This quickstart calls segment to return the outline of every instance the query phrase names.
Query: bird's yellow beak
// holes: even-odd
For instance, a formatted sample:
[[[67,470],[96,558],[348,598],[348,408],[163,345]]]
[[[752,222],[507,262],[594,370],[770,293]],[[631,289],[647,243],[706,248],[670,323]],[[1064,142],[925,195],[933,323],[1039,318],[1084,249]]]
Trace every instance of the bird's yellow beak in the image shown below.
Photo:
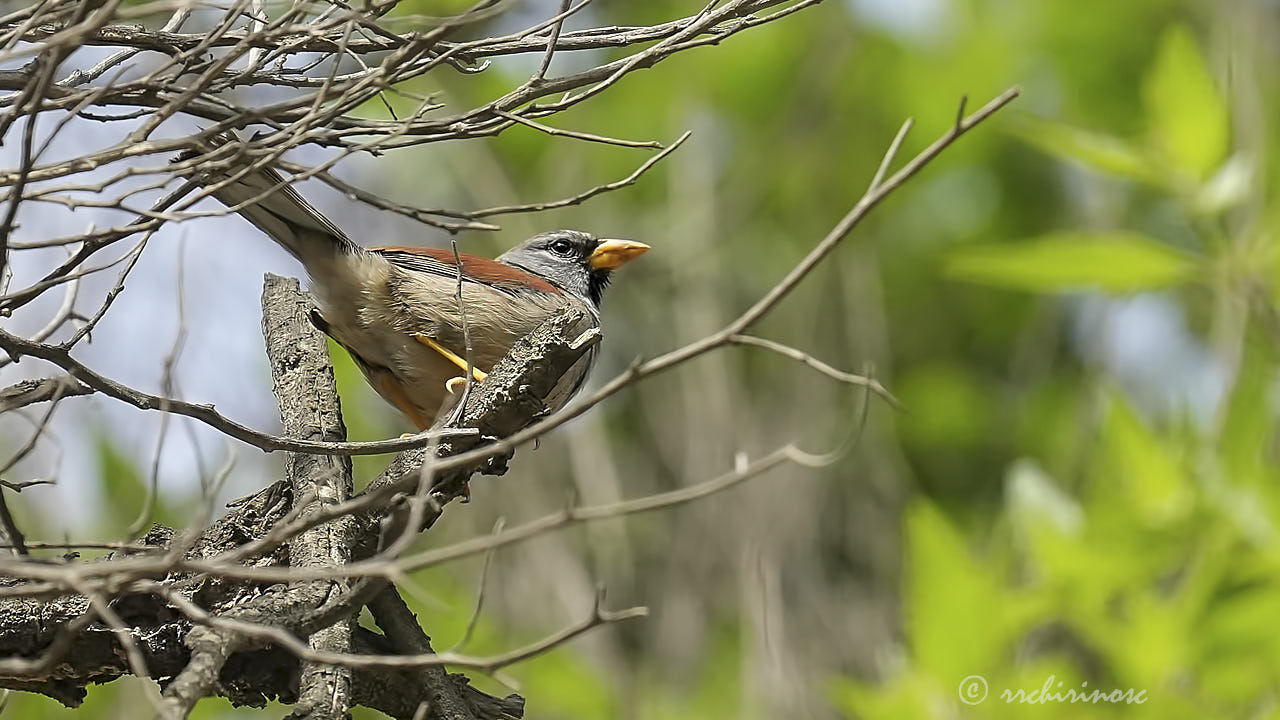
[[[635,241],[616,239],[605,239],[600,241],[595,249],[588,258],[588,262],[592,270],[601,271],[611,271],[649,250],[651,246]]]

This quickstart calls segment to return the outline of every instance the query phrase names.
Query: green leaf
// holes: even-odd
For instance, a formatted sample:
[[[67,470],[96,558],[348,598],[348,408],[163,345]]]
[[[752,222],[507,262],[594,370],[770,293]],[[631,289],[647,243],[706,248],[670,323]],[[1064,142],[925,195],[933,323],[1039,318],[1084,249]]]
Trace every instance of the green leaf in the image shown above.
[[[1193,509],[1195,497],[1179,454],[1182,444],[1168,442],[1153,431],[1121,397],[1115,396],[1112,401],[1102,434],[1108,465],[1115,472],[1117,484],[1127,491],[1124,505],[1133,511],[1133,520],[1141,520],[1153,526],[1163,525],[1184,519]]]
[[[1247,199],[1255,181],[1256,169],[1254,160],[1238,154],[1224,162],[1217,170],[1200,188],[1191,201],[1191,209],[1202,215],[1215,215],[1239,205]]]
[[[1188,279],[1196,268],[1193,258],[1136,233],[1103,233],[1097,234],[1066,232],[1043,236],[1026,242],[975,246],[960,248],[947,259],[944,270],[948,277],[973,283],[1034,292],[1052,292],[1091,288],[1120,293],[1148,290],[1176,285]]]
[[[920,668],[944,678],[961,678],[992,666],[1007,648],[1012,623],[1009,613],[1011,600],[990,567],[977,561],[969,552],[966,539],[937,507],[922,501],[912,505],[907,514],[908,560],[907,624],[910,629],[915,660]]]
[[[1119,138],[1074,127],[1066,124],[1024,117],[1021,122],[1013,125],[1011,130],[1017,137],[1046,153],[1067,160],[1077,162],[1107,174],[1158,185],[1163,184],[1164,178],[1140,149]]]
[[[1053,479],[1036,461],[1029,458],[1020,458],[1012,463],[1006,473],[1005,479],[1007,508],[1014,524],[1028,529],[1047,527],[1060,534],[1072,536],[1078,535],[1083,525],[1083,512],[1076,500],[1059,488]]]
[[[1217,89],[1191,32],[1185,26],[1175,25],[1166,30],[1160,40],[1153,66],[1149,69],[1142,90],[1150,130],[1155,146],[1176,169],[1187,173],[1198,180],[1204,179],[1222,162],[1228,149],[1229,131],[1228,110]]]

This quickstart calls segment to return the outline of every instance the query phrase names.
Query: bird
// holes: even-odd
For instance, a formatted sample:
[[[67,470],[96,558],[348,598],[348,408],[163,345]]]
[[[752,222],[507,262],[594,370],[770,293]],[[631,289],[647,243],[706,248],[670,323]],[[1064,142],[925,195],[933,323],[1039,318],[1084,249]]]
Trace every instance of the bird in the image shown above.
[[[493,259],[435,248],[394,246],[365,248],[315,209],[274,168],[198,170],[192,176],[217,200],[243,217],[300,261],[309,276],[316,306],[311,315],[313,324],[346,350],[374,390],[420,430],[427,430],[454,407],[469,367],[479,382],[517,340],[569,305],[585,310],[594,327],[599,327],[601,298],[613,272],[651,247],[635,240],[600,238],[579,230],[555,230],[534,235]],[[561,377],[545,402],[548,413],[563,407],[583,387],[599,348],[595,346]],[[470,364],[465,338],[470,337]]]

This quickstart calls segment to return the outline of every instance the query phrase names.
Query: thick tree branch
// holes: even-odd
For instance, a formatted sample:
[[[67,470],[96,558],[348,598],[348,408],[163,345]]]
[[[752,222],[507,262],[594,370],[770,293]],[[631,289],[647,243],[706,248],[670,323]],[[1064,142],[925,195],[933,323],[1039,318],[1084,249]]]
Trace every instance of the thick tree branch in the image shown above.
[[[340,442],[346,438],[333,370],[329,362],[325,337],[308,320],[313,305],[301,291],[296,280],[267,275],[263,295],[263,329],[285,436]],[[307,518],[321,507],[348,500],[353,490],[350,457],[292,453],[286,458],[285,475],[292,489],[297,516]],[[351,671],[345,668],[304,661],[302,667],[299,696],[291,717],[330,720],[345,718],[351,703]],[[350,562],[355,528],[350,516],[343,516],[301,532],[289,542],[289,562],[293,567],[339,567]],[[350,652],[356,609],[312,633],[307,641],[312,650],[330,652]],[[321,605],[351,589],[345,580],[335,580],[324,593]]]

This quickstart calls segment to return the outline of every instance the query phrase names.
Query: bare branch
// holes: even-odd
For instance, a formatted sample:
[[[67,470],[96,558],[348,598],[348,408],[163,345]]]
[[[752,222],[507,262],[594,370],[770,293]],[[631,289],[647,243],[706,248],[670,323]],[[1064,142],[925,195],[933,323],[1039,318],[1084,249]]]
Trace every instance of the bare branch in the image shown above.
[[[46,378],[25,380],[0,390],[0,413],[16,410],[32,404],[51,401],[58,398],[85,395],[92,393],[93,389],[82,384],[69,374]]]
[[[591,188],[570,198],[554,201],[520,205],[502,206],[476,211],[467,216],[474,218],[488,217],[503,214],[536,212],[576,205],[604,192],[634,184],[644,173],[677,149],[691,136],[692,132],[686,131],[670,145],[648,160],[626,177],[620,180]]]

